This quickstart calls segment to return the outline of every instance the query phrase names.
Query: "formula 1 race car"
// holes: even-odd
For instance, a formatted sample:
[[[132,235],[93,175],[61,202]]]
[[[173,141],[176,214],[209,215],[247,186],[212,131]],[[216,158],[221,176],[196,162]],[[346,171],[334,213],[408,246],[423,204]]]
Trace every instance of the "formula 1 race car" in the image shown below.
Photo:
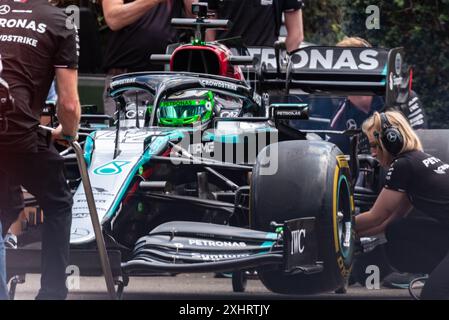
[[[353,218],[355,209],[354,196],[356,192],[359,201],[372,200],[375,191],[354,188],[359,172],[357,150],[357,130],[335,131],[307,128],[309,124],[321,121],[310,116],[310,104],[289,99],[296,89],[313,96],[327,95],[331,93],[385,95],[386,105],[394,105],[403,86],[402,51],[398,49],[311,47],[298,50],[284,66],[277,60],[273,66],[266,62],[272,57],[262,58],[254,65],[243,67],[239,65],[255,62],[253,57],[234,57],[231,51],[221,44],[206,44],[201,40],[179,47],[168,57],[173,71],[133,73],[114,77],[108,93],[117,102],[116,125],[97,131],[92,117],[84,147],[84,158],[114,277],[123,280],[120,284],[121,293],[130,276],[166,272],[174,274],[185,272],[234,272],[234,290],[242,290],[242,276],[245,270],[256,269],[264,285],[273,292],[295,294],[309,294],[344,289],[351,271],[355,244]],[[71,264],[78,266],[82,275],[100,275],[102,271],[96,258],[96,234],[90,219],[86,185],[81,181],[75,155],[65,150],[67,172],[74,190],[73,219],[71,233]],[[8,250],[8,272],[10,276],[40,270],[38,252],[30,249]],[[349,155],[344,155],[337,146],[322,139],[324,134],[345,135],[351,140],[352,149]],[[184,26],[203,28],[207,23],[224,26],[223,22],[181,21]],[[303,122],[305,130],[291,125],[294,121]],[[155,59],[168,61],[166,56]],[[251,75],[245,81],[243,74]]]

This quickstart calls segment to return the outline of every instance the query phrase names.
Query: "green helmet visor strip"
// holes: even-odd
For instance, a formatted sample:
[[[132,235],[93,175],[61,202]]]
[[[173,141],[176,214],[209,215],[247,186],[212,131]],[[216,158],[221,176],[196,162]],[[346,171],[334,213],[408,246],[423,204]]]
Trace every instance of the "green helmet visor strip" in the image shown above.
[[[162,101],[158,109],[158,120],[160,125],[173,126],[181,126],[190,125],[199,122],[209,121],[212,117],[212,111],[214,107],[214,94],[210,91],[208,91],[205,97],[192,99],[183,99]]]

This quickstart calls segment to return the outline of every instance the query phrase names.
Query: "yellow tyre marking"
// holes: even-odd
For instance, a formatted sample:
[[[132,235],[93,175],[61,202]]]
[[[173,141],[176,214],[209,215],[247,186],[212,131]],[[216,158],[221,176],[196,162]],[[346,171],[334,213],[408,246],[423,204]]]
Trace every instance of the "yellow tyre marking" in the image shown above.
[[[350,169],[348,162],[345,156],[341,155],[336,157],[337,162],[337,166],[334,174],[333,203],[333,220],[334,238],[336,253],[340,252],[340,244],[338,236],[337,211],[337,195],[340,169],[345,168]],[[337,264],[340,270],[343,277],[348,277],[352,268],[352,265],[348,270],[346,267],[343,259],[340,255],[337,259]],[[350,197],[350,202],[351,210],[353,211],[355,210],[354,199],[352,194]]]
[[[334,174],[333,195],[333,208],[332,212],[333,220],[334,237],[335,247],[336,253],[338,253],[340,249],[339,241],[338,237],[337,216],[337,199],[338,181],[340,168],[337,166]]]

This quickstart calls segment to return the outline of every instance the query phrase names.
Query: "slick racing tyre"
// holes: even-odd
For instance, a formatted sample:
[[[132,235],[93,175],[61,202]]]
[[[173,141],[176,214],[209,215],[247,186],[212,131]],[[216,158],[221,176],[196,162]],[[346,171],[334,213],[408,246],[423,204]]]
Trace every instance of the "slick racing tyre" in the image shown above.
[[[345,286],[351,270],[355,235],[353,215],[354,208],[349,168],[348,163],[342,153],[335,145],[321,141],[285,141],[268,147],[259,154],[256,164],[253,170],[251,196],[251,221],[257,230],[273,231],[269,224],[273,221],[280,223],[292,219],[307,217],[315,217],[318,246],[318,261],[322,262],[324,268],[322,272],[309,275],[303,274],[287,275],[281,267],[276,269],[265,267],[259,270],[260,278],[265,286],[270,290],[277,293],[296,294],[310,294],[335,290]],[[276,168],[266,169],[268,164]]]

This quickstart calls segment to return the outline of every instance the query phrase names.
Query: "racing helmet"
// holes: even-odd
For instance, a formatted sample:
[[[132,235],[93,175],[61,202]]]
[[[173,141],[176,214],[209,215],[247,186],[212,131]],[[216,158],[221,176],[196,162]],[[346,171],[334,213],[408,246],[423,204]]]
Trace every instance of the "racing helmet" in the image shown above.
[[[203,129],[208,126],[212,119],[214,106],[214,93],[207,90],[190,90],[175,94],[164,100],[160,104],[157,113],[158,125],[163,126],[175,127],[182,126],[190,126],[201,125],[202,130]]]

